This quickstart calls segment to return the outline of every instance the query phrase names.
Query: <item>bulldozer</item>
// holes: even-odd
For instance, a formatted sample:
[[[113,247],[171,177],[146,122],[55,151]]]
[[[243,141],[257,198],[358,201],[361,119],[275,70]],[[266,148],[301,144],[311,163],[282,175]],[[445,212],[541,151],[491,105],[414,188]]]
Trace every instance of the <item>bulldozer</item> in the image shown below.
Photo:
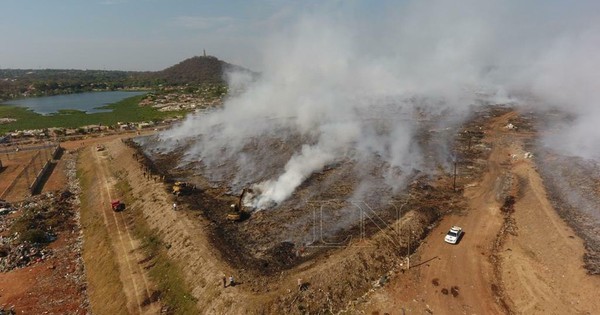
[[[244,188],[236,204],[231,204],[230,209],[231,209],[230,213],[227,214],[226,219],[230,221],[238,222],[241,221],[247,217],[247,213],[244,211],[243,206],[243,199],[248,190],[247,188]]]
[[[184,182],[178,181],[173,184],[172,189],[172,194],[176,196],[184,195],[187,194],[191,193],[194,188],[195,187],[191,184]]]

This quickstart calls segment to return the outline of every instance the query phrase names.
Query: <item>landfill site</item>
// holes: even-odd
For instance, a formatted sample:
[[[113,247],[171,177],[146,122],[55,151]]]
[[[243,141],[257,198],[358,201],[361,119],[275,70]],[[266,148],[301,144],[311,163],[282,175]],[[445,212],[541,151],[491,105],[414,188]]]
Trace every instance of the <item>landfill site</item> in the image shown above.
[[[414,145],[424,158],[411,172],[391,168],[382,155],[361,159],[351,152],[329,160],[310,174],[284,200],[261,203],[268,190],[260,185],[290,169],[288,160],[306,144],[316,143],[310,136],[275,134],[248,139],[240,153],[257,168],[252,172],[243,169],[226,151],[218,165],[189,157],[195,141],[178,140],[167,149],[169,131],[96,135],[55,145],[30,143],[4,148],[2,178],[3,199],[0,217],[0,306],[18,314],[105,314],[110,313],[147,314],[331,314],[594,314],[600,305],[595,293],[600,291],[599,168],[592,161],[564,155],[540,143],[541,129],[546,133],[561,132],[550,127],[567,117],[556,111],[539,112],[497,103],[479,107],[460,123],[440,127],[441,116],[414,115],[411,119],[416,126]],[[18,183],[27,172],[44,175],[36,189]],[[454,245],[443,240],[451,226],[460,226],[462,234]],[[380,134],[386,134],[386,121],[381,119]],[[20,171],[18,166],[27,164],[35,170]]]

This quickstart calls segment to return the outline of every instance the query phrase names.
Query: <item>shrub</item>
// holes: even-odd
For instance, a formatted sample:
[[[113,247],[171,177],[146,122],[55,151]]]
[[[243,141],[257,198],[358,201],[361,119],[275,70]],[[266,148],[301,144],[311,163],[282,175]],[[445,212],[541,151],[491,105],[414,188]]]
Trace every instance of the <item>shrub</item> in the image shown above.
[[[32,229],[26,231],[20,235],[20,239],[22,242],[37,243],[47,243],[49,239],[44,231],[43,231],[39,229]]]

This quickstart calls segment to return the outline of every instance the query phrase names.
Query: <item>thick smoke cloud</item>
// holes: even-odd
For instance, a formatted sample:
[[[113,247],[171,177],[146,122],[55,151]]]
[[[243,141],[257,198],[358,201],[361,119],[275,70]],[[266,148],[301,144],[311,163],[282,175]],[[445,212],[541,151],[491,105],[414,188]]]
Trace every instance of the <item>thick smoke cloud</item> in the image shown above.
[[[572,36],[564,36],[558,39],[549,50],[542,55],[531,70],[533,78],[531,85],[532,93],[548,105],[555,106],[574,116],[574,121],[563,127],[559,133],[555,132],[546,137],[545,144],[563,151],[564,153],[589,159],[600,160],[600,129],[598,125],[600,118],[600,29],[598,25]]]
[[[202,161],[204,174],[214,181],[226,181],[232,188],[253,185],[258,195],[252,203],[261,209],[284,201],[312,174],[340,161],[351,161],[357,164],[381,161],[384,180],[391,189],[401,188],[413,170],[427,171],[428,167],[415,138],[423,120],[435,121],[436,129],[457,125],[483,97],[492,102],[512,101],[523,104],[533,98],[542,109],[554,106],[567,110],[576,116],[576,123],[558,138],[549,138],[545,141],[576,155],[600,158],[600,129],[594,126],[600,119],[599,93],[600,53],[599,6],[593,2],[511,1],[410,1],[401,5],[382,8],[378,20],[360,20],[360,13],[352,10],[352,2],[317,7],[274,32],[264,51],[264,69],[257,81],[240,73],[228,74],[231,88],[236,92],[225,103],[224,107],[207,114],[190,115],[178,126],[161,135],[163,149],[172,149],[183,143],[191,143],[186,149],[187,161]],[[287,143],[301,143],[289,151],[284,148]],[[363,194],[365,185],[359,185]]]

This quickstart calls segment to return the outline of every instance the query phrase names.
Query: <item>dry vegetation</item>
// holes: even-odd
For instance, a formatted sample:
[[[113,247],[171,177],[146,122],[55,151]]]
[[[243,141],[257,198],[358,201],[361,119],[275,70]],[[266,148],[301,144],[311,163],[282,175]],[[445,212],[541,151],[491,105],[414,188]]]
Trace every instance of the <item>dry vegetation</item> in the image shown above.
[[[169,314],[192,314],[197,312],[195,299],[192,296],[185,280],[180,266],[172,261],[168,256],[165,250],[165,245],[157,231],[150,228],[144,217],[141,204],[137,203],[131,192],[131,187],[126,177],[121,173],[117,172],[116,176],[119,180],[115,186],[118,193],[126,205],[128,205],[125,215],[135,238],[141,240],[141,248],[146,256],[139,263],[144,264],[151,278],[157,285],[157,290],[152,293],[148,300],[143,302],[147,304],[153,302],[159,301],[164,305],[162,308],[163,312]]]
[[[81,204],[81,223],[85,240],[83,251],[83,257],[87,270],[88,286],[92,312],[99,314],[127,314],[126,302],[119,273],[118,265],[115,259],[115,253],[112,246],[106,224],[100,212],[95,210],[100,206],[89,195],[97,189],[98,183],[93,176],[92,169],[93,165],[78,164],[78,175],[82,187]],[[80,161],[90,154],[90,150],[81,152]]]

